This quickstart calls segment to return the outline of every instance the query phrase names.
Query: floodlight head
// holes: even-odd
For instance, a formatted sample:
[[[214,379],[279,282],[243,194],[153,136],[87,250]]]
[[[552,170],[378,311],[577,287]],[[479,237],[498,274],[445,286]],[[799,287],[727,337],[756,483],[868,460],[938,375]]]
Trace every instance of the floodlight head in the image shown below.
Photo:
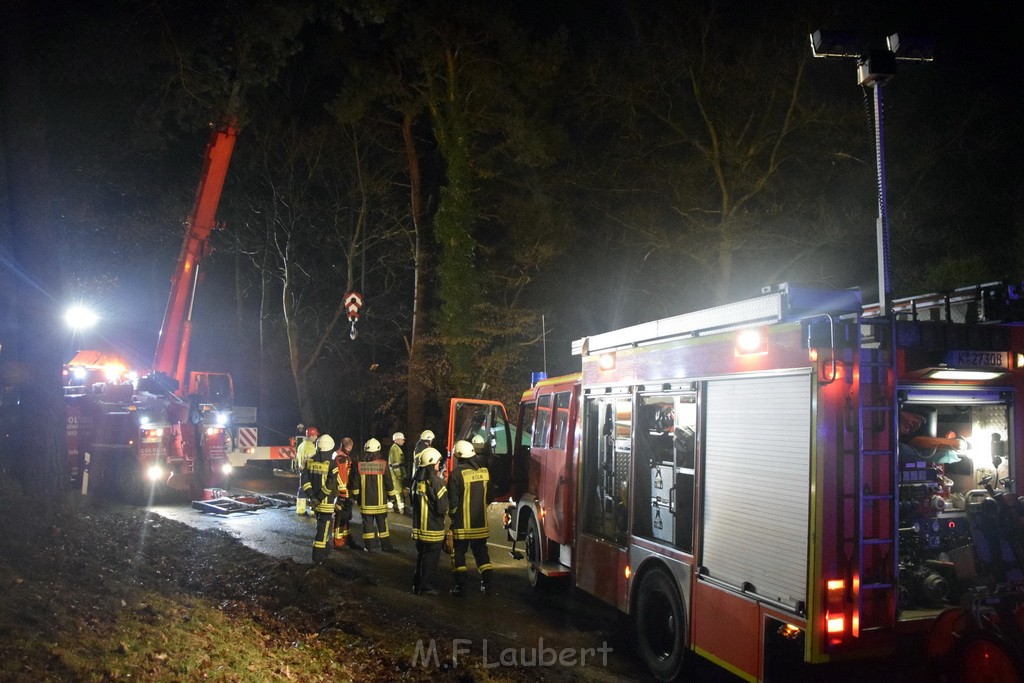
[[[812,52],[815,57],[833,57],[860,58],[864,53],[859,36],[852,32],[829,30],[822,29],[810,34]]]
[[[887,37],[887,44],[890,51],[896,55],[896,59],[900,60],[929,62],[934,60],[935,42],[932,38],[920,35],[895,33]]]
[[[862,86],[873,86],[877,84],[883,84],[890,80],[896,73],[896,61],[893,53],[888,50],[871,50],[868,54],[859,60],[857,74],[858,84]]]

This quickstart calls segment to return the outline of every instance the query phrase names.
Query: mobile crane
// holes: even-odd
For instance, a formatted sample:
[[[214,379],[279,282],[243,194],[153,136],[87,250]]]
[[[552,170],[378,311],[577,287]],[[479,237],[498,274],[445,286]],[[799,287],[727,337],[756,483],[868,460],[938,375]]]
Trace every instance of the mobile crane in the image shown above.
[[[155,353],[152,371],[137,379],[118,359],[93,351],[80,351],[65,367],[65,398],[67,409],[67,443],[71,476],[83,480],[90,466],[122,497],[140,502],[157,485],[193,492],[193,496],[205,486],[221,484],[231,468],[228,457],[228,416],[233,397],[233,382],[227,373],[195,372],[185,375],[191,337],[193,306],[203,261],[210,251],[209,238],[216,224],[215,217],[238,131],[236,120],[226,118],[212,128],[194,205],[188,220]]]

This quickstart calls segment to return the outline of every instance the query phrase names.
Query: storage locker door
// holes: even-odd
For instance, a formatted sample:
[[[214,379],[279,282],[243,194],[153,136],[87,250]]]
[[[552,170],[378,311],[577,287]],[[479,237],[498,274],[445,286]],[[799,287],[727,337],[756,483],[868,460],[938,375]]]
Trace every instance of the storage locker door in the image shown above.
[[[809,514],[812,395],[810,374],[804,374],[709,381],[707,385],[704,478],[702,564],[713,578],[790,606],[806,600],[807,560]]]

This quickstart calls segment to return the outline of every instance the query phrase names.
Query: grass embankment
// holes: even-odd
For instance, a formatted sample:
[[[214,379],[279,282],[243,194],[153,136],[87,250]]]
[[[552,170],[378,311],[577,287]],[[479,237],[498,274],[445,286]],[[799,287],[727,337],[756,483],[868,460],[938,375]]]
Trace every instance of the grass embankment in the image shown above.
[[[489,680],[490,675],[467,660],[466,667],[435,669],[411,666],[412,652],[390,635],[385,619],[374,621],[381,608],[365,604],[344,587],[351,577],[338,577],[328,565],[317,567],[273,559],[248,549],[225,533],[195,530],[135,508],[72,496],[54,503],[25,495],[0,475],[0,681],[287,681]],[[504,668],[502,678],[522,679],[524,673]],[[416,629],[409,621],[402,627]]]

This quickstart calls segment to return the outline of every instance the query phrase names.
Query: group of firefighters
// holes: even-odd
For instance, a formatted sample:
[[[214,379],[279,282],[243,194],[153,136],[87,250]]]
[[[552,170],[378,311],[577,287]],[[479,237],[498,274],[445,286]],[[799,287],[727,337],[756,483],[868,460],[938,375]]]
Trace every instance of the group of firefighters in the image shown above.
[[[331,436],[309,426],[305,440],[297,447],[296,460],[300,473],[300,489],[295,510],[300,514],[310,511],[316,516],[316,533],[313,543],[312,559],[314,564],[322,563],[331,553],[331,548],[371,551],[376,541],[383,552],[394,552],[387,521],[389,504],[399,513],[405,513],[407,499],[412,519],[412,537],[416,543],[417,554],[412,591],[418,595],[437,595],[434,576],[447,537],[451,539],[454,584],[450,590],[451,595],[465,595],[468,575],[467,554],[472,551],[481,579],[480,591],[490,595],[492,569],[487,548],[488,530],[487,515],[489,474],[486,464],[478,454],[484,443],[483,437],[474,437],[474,444],[461,439],[453,445],[454,466],[446,481],[441,473],[446,457],[432,445],[434,434],[429,430],[423,431],[413,450],[409,469],[403,448],[405,435],[397,431],[392,437],[393,444],[385,459],[379,439],[369,438],[359,454],[353,455],[353,441],[345,437],[339,448]],[[353,506],[358,506],[362,519],[362,545],[350,535]],[[446,517],[450,517],[450,525],[446,530]]]

